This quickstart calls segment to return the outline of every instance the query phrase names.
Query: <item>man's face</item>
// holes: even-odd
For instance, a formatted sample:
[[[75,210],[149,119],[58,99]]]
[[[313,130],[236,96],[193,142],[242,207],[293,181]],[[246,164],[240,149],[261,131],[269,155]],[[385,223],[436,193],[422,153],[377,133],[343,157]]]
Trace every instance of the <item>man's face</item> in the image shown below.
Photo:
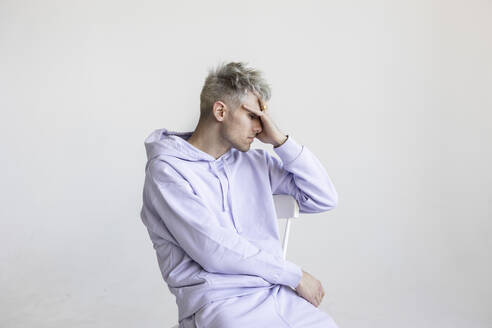
[[[224,138],[230,142],[233,147],[241,151],[245,152],[249,150],[255,136],[262,131],[261,119],[253,113],[242,107],[242,104],[255,109],[260,110],[260,107],[258,99],[254,94],[248,91],[248,92],[241,100],[239,106],[230,110],[227,118],[224,122]]]

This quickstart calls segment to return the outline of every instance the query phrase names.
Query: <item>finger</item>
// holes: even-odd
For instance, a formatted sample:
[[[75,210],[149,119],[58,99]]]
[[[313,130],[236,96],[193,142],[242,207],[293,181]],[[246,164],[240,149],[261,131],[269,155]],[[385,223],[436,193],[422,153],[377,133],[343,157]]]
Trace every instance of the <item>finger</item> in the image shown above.
[[[259,98],[260,109],[263,111],[266,111],[267,109],[267,107],[265,103],[262,99],[263,98]]]
[[[259,116],[263,116],[264,113],[261,111],[250,107],[243,104],[242,107],[249,111],[250,111]]]
[[[257,97],[260,102],[262,102],[262,98],[258,91],[254,88],[253,89],[253,94]]]
[[[260,97],[259,99],[259,103],[261,111],[265,111],[267,108],[266,104],[264,102]]]
[[[267,108],[267,107],[262,98],[262,97],[256,89],[253,89],[253,92],[258,99],[261,111],[265,111]]]

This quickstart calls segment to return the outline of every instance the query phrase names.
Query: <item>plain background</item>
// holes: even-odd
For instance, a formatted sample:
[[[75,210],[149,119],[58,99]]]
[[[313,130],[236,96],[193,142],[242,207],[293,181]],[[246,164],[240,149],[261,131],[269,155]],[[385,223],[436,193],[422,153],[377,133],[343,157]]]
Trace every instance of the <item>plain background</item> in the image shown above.
[[[234,1],[4,1],[0,1],[0,140],[1,144],[0,299],[0,327],[169,327],[177,322],[176,302],[162,279],[148,234],[139,217],[145,163],[144,138],[153,130],[164,127],[176,131],[193,131],[198,119],[199,94],[208,69],[223,61],[243,61],[263,71],[274,92],[268,107],[278,127],[314,152],[325,166],[339,193],[339,207],[330,212],[303,216],[293,225],[288,258],[320,279],[327,293],[321,306],[343,328],[492,327],[491,201],[492,5],[490,1]],[[256,140],[253,146],[271,148]]]

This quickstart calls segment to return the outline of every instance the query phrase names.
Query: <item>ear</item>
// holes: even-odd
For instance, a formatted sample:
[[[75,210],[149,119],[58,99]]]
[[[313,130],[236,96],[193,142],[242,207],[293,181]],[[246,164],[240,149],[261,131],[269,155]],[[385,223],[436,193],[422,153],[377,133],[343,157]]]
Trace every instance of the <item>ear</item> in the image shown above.
[[[220,101],[216,101],[213,106],[213,115],[217,121],[222,121],[224,120],[225,112],[229,110],[227,106],[224,102]]]

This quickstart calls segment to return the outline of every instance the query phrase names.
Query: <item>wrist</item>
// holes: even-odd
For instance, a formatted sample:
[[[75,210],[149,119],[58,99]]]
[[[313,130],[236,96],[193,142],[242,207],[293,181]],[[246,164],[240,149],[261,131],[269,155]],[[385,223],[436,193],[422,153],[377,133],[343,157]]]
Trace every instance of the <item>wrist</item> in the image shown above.
[[[274,148],[276,148],[280,146],[285,143],[285,142],[288,138],[288,135],[282,135],[280,136],[274,140],[273,144]]]
[[[303,281],[305,276],[304,270],[301,269],[302,274],[301,275],[301,279],[300,277],[299,281],[294,289],[302,288]]]

